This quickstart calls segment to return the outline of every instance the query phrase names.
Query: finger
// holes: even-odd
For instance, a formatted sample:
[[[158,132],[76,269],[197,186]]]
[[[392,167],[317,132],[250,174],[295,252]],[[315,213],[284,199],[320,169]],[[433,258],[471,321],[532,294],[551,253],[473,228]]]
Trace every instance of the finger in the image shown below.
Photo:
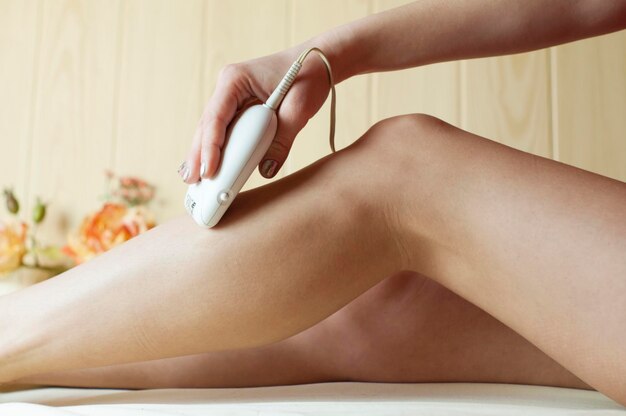
[[[194,183],[198,181],[198,175],[194,173],[198,171],[200,162],[201,140],[201,129],[199,124],[192,140],[192,145],[186,159],[179,167],[178,172],[185,183]]]
[[[207,107],[201,123],[201,138],[200,169],[198,173],[203,178],[208,178],[214,175],[218,168],[225,139],[226,128],[233,118],[238,108],[238,99],[232,83],[228,83],[222,83],[218,86]]]
[[[298,89],[294,86],[291,91],[292,95],[286,97],[278,112],[278,128],[274,139],[268,150],[259,165],[259,171],[264,178],[273,178],[281,168],[286,160],[296,136],[306,124],[308,120],[306,116],[303,117],[302,100],[297,97],[302,97],[299,93]]]

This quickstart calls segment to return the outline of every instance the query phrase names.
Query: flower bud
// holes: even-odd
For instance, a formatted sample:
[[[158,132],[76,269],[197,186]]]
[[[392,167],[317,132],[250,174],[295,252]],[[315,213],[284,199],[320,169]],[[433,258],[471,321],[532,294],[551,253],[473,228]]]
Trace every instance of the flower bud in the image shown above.
[[[45,217],[46,213],[46,204],[42,203],[40,199],[38,198],[35,206],[33,210],[33,220],[35,224],[38,224],[42,222]]]
[[[19,211],[19,203],[15,196],[14,197],[13,191],[9,189],[5,189],[4,192],[5,199],[7,210],[12,214],[17,214]]]

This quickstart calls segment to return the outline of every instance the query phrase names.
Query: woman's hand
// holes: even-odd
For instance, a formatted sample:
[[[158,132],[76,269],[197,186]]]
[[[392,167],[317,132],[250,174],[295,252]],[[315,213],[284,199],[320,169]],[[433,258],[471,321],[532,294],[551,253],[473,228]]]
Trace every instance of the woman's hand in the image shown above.
[[[301,51],[294,48],[276,54],[224,67],[220,73],[215,90],[203,113],[194,136],[191,149],[185,161],[179,168],[179,173],[186,183],[195,183],[201,178],[210,178],[218,169],[225,139],[226,129],[237,113],[254,102],[265,102]],[[278,111],[278,126],[275,138],[259,166],[260,173],[267,178],[274,177],[286,159],[296,135],[316,113],[324,102],[330,87],[326,70],[321,60],[315,56],[310,56],[305,62],[295,82],[287,94]]]

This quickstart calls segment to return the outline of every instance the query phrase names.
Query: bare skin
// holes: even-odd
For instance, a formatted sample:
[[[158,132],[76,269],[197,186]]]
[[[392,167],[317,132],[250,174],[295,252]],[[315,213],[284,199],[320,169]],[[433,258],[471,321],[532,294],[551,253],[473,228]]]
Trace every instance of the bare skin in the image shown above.
[[[336,84],[359,74],[396,70],[454,60],[510,54],[538,49],[626,28],[626,0],[512,0],[504,1],[482,0],[419,0],[403,6],[377,13],[332,29],[290,49],[252,60],[227,66],[222,70],[214,92],[205,109],[193,139],[189,153],[179,173],[187,183],[194,183],[201,177],[211,177],[219,165],[226,129],[236,112],[251,100],[266,100],[297,56],[312,45],[321,48],[332,63],[333,75]],[[298,133],[319,110],[328,92],[328,79],[320,60],[308,59],[278,113],[279,123],[274,141],[259,166],[260,174],[272,178],[283,164]]]
[[[527,154],[464,132],[431,117],[414,115],[389,119],[373,127],[355,145],[282,180],[241,195],[219,228],[209,231],[198,228],[185,218],[170,222],[64,275],[0,299],[0,375],[7,381],[42,373],[265,345],[288,338],[322,321],[388,276],[403,270],[412,270],[438,282],[500,320],[588,384],[620,402],[626,404],[626,352],[626,303],[626,261],[622,253],[626,244],[626,184]]]
[[[483,311],[432,280],[413,272],[405,271],[389,277],[328,318],[301,333],[280,342],[252,349],[217,352],[137,363],[27,377],[17,383],[85,387],[118,388],[159,388],[244,387],[340,381],[399,382],[487,382],[528,384],[589,389],[587,385],[516,333]]]

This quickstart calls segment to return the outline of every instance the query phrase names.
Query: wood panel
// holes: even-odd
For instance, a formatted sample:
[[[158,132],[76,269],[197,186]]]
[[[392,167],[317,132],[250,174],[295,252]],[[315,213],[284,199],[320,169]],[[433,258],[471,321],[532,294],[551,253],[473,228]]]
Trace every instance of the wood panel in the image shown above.
[[[103,169],[113,168],[120,174],[140,175],[158,186],[159,201],[154,207],[161,221],[183,212],[181,201],[186,189],[175,170],[186,154],[202,108],[211,94],[220,68],[229,63],[250,59],[284,49],[332,27],[381,10],[405,4],[406,0],[291,1],[287,0],[255,1],[188,0],[180,3],[169,0],[65,0],[43,1],[1,0],[0,11],[0,186],[13,185],[24,200],[38,195],[51,202],[50,217],[41,231],[49,242],[63,242],[68,229],[77,225],[84,214],[98,206],[104,187]],[[626,31],[530,54],[433,65],[417,69],[352,78],[338,87],[337,147],[346,147],[378,119],[416,111],[432,114],[476,133],[534,153],[548,156],[625,181],[626,175]],[[328,154],[328,103],[299,136],[280,178]],[[256,173],[246,188],[268,183]]]
[[[290,26],[288,11],[288,0],[275,0],[264,2],[261,8],[257,0],[229,1],[209,0],[207,4],[205,15],[204,49],[206,54],[204,64],[202,90],[202,99],[203,103],[208,101],[216,84],[219,72],[225,65],[252,59],[273,53],[288,47],[289,30]],[[250,189],[270,182],[255,171],[243,189]],[[286,172],[282,170],[273,180],[283,177]]]
[[[81,217],[96,206],[102,193],[103,172],[110,164],[113,109],[114,69],[116,64],[115,35],[119,29],[118,19],[119,1],[57,1],[43,3],[41,30],[41,46],[38,50],[34,96],[35,104],[33,118],[32,161],[30,165],[30,197],[37,195],[52,203],[48,218],[42,229],[43,237],[51,241],[63,241],[70,226],[76,226]]]
[[[436,64],[414,69],[410,69],[395,73],[382,73],[377,75],[375,103],[375,108],[373,116],[374,121],[398,115],[414,113],[424,113],[438,117],[447,122],[458,126],[460,122],[459,105],[459,63],[453,62]]]
[[[464,128],[474,133],[503,143],[513,147],[547,157],[551,157],[550,93],[548,52],[544,50],[536,52],[496,58],[490,58],[466,61],[463,65],[462,124]]]
[[[554,121],[558,134],[558,156],[563,162],[618,179],[626,182],[626,31],[616,33],[555,48],[555,55],[553,73],[555,77],[554,97],[557,110]]]
[[[459,125],[460,121],[459,106],[459,83],[460,75],[458,62],[436,64],[402,71],[376,74],[372,102],[373,109],[372,114],[373,122],[386,118],[398,115],[414,113],[423,113],[435,116],[455,125]],[[376,12],[401,6],[411,2],[410,0],[377,0],[375,8]]]
[[[349,0],[338,2],[331,0],[312,2],[292,2],[292,44],[297,44],[331,28],[368,15],[371,11],[370,2],[362,0]],[[336,148],[341,149],[356,140],[361,134],[365,132],[370,124],[370,115],[371,85],[370,76],[361,76],[347,80],[337,86],[337,109]],[[291,153],[286,164],[289,172],[294,172],[331,153],[328,141],[330,101],[330,96],[318,114],[312,118],[296,139]],[[312,55],[306,59],[319,59]]]
[[[115,158],[114,167],[119,173],[137,175],[145,178],[156,185],[158,199],[154,202],[160,221],[184,212],[182,202],[186,189],[177,173],[177,169],[187,153],[201,109],[201,71],[204,51],[203,38],[203,3],[198,0],[175,2],[167,0],[123,2],[123,31],[120,47],[121,65],[117,93],[119,100],[116,111]]]
[[[0,192],[7,187],[12,187],[22,202],[28,200],[27,193],[32,135],[33,93],[38,56],[38,50],[41,39],[40,27],[41,13],[40,3],[17,0],[0,1],[0,92],[0,170]],[[5,215],[3,203],[0,212],[0,218]]]

